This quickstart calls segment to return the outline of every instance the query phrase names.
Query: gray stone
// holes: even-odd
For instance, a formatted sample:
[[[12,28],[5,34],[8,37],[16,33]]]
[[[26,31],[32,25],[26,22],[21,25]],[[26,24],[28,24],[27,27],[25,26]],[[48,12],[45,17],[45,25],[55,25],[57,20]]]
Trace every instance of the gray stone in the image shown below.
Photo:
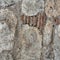
[[[57,13],[57,17],[58,16],[60,15],[60,0],[55,0],[55,9]]]
[[[0,8],[3,7],[3,8],[7,6],[9,7],[9,6],[13,5],[18,2],[22,0],[0,0]]]
[[[21,55],[21,59],[19,60],[40,60],[41,56],[41,52],[42,44],[41,46],[42,40],[42,35],[39,34],[39,30],[38,29],[33,27],[29,27],[28,25],[24,25],[22,29],[22,32],[24,40],[22,40],[22,46]]]
[[[60,0],[0,0],[0,60],[60,60],[60,20],[59,22],[60,18],[59,20],[60,16]],[[29,20],[29,26],[26,22],[26,24],[23,24],[23,23],[20,16],[22,15],[23,17],[23,15],[26,16],[25,20]],[[41,17],[37,16],[41,13],[41,14],[44,13],[46,14],[46,18],[48,19],[44,20],[47,22],[44,24],[43,19],[44,19],[44,15],[41,15]],[[35,22],[36,24],[36,25],[34,28],[33,26]],[[41,29],[41,31],[37,28],[41,28],[43,27],[43,29]],[[33,18],[29,18],[27,19],[27,18],[28,17],[32,17]],[[54,27],[53,25],[54,23]],[[39,20],[41,21],[38,21]],[[42,24],[39,24],[40,23]],[[40,33],[41,32],[43,33]]]
[[[48,17],[52,17],[52,16],[56,17],[57,16],[57,12],[55,8],[55,0],[45,0],[45,12],[47,16]]]
[[[14,39],[15,29],[17,22],[17,20],[12,11],[10,11],[7,9],[1,9],[0,12],[0,19],[1,17],[0,22],[0,52],[2,52],[4,50],[11,50],[13,48],[14,40],[13,42]],[[2,15],[1,16],[1,14],[2,14]]]
[[[54,51],[54,56],[55,54],[54,60],[60,60],[60,25],[56,26],[55,25],[55,30],[54,39],[53,43],[54,43],[53,47]]]
[[[53,25],[52,21],[53,23],[53,19],[51,18],[47,18],[46,24],[44,28],[43,35],[43,52],[42,50],[43,58],[41,59],[46,60],[53,60],[53,56],[52,45],[51,46],[52,42],[51,44],[52,39],[52,35]]]
[[[53,60],[53,53],[51,45],[49,45],[44,47],[43,48],[43,52],[42,50],[43,54],[41,55],[43,55],[42,60]]]
[[[23,0],[22,3],[22,13],[28,16],[32,16],[37,14],[39,12],[44,11],[44,0]]]
[[[2,52],[1,54],[0,52],[0,60],[13,60],[12,55],[10,53],[6,52]]]
[[[49,45],[51,41],[51,38],[53,26],[53,21],[52,23],[53,19],[51,18],[47,18],[46,24],[44,28],[43,37],[44,35],[43,39],[43,43],[44,47],[45,45]]]

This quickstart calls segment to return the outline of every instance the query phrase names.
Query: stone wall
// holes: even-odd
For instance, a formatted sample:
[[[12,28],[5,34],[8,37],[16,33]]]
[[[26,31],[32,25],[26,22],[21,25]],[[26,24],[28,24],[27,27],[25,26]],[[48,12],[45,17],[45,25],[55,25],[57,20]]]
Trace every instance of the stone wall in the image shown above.
[[[60,0],[0,0],[0,60],[60,60]]]

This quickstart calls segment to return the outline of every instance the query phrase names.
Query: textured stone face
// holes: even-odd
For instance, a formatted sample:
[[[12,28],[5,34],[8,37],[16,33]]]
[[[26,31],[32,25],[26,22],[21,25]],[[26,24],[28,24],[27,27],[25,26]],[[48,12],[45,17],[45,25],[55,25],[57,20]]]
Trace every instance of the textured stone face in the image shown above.
[[[43,41],[43,45],[45,46],[50,44],[51,40],[52,31],[53,27],[53,22],[52,24],[53,19],[51,18],[47,18],[46,24],[44,28],[44,31],[43,36],[44,34]]]
[[[7,52],[2,52],[4,53],[0,53],[0,60],[13,60],[12,55],[11,54]]]
[[[60,14],[60,0],[55,0],[55,7],[57,14],[58,17]]]
[[[4,7],[2,8],[13,5],[19,1],[22,1],[20,0],[0,0],[0,8]]]
[[[54,40],[54,56],[55,54],[54,60],[60,60],[60,25],[58,25],[55,27],[55,31]]]
[[[55,17],[60,15],[60,0],[46,0],[45,3],[45,12],[48,17],[50,17],[54,16]]]
[[[45,3],[45,12],[47,16],[48,17],[52,17],[52,16],[56,17],[57,16],[57,12],[55,8],[55,4],[54,0],[46,0]]]
[[[43,60],[53,60],[53,54],[51,42],[52,41],[51,37],[52,39],[52,35],[53,25],[52,23],[53,19],[51,18],[47,18],[46,24],[44,28],[44,29],[43,33],[44,31],[43,36],[44,36],[43,39],[43,51],[42,52],[43,56]]]
[[[0,0],[0,60],[60,60],[60,0]]]
[[[13,47],[13,42],[14,44],[13,40],[14,40],[15,29],[17,21],[16,18],[13,14],[14,13],[10,11],[7,9],[1,9],[0,12],[0,19],[1,17],[0,22],[0,52],[2,52],[4,50],[11,50]],[[2,15],[1,16],[1,14],[2,14]],[[11,24],[12,24],[12,25],[11,26]]]
[[[22,3],[22,13],[28,16],[32,16],[37,14],[39,12],[44,11],[44,0],[23,0]]]
[[[24,25],[22,29],[23,36],[24,40],[22,41],[22,45],[21,56],[21,60],[40,60],[41,51],[42,45],[41,47],[42,39],[42,35],[39,35],[39,31],[35,28],[27,26],[29,25]]]

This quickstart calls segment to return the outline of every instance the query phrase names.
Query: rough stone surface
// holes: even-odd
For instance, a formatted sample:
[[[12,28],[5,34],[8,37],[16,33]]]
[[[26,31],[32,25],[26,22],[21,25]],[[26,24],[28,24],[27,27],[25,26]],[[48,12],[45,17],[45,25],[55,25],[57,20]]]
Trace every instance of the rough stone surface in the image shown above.
[[[55,0],[55,9],[57,13],[57,17],[58,16],[60,15],[60,0],[56,1],[58,0]]]
[[[13,5],[18,2],[22,0],[0,0],[0,8],[4,8],[8,6],[8,7]]]
[[[52,45],[51,41],[52,43],[52,38],[51,40],[52,36],[53,24],[52,23],[53,19],[51,18],[47,18],[46,24],[44,30],[43,37],[44,35],[43,40],[43,51],[42,52],[43,56],[43,60],[53,60],[53,56],[52,47],[51,43]]]
[[[1,53],[0,54],[0,60],[13,60],[12,55],[9,53],[5,51]]]
[[[48,17],[52,17],[52,16],[56,17],[57,16],[57,12],[55,8],[55,1],[53,0],[46,0],[45,3],[46,1],[45,6],[45,12]]]
[[[60,60],[60,0],[0,0],[0,60]],[[21,18],[22,16],[22,20]]]
[[[38,29],[33,27],[29,27],[28,25],[24,25],[22,29],[22,32],[24,40],[22,41],[22,45],[21,56],[21,60],[40,60],[41,56],[40,58],[41,54],[41,50],[42,46],[41,47],[42,39],[42,35],[39,35],[39,33]]]
[[[37,14],[39,12],[44,11],[44,0],[23,0],[22,3],[22,13],[23,13],[28,16],[32,16]]]
[[[51,38],[53,26],[53,19],[51,18],[47,18],[46,24],[44,28],[44,30],[43,37],[44,35],[43,40],[44,40],[43,43],[44,46],[49,45],[51,41]]]
[[[60,25],[56,26],[55,25],[55,29],[54,33],[55,31],[54,38],[54,46],[53,44],[54,50],[54,56],[55,54],[54,60],[60,60]]]
[[[45,6],[45,11],[47,16],[50,17],[54,16],[55,17],[60,15],[60,0],[46,0],[45,3],[46,1]]]
[[[7,9],[1,9],[0,12],[0,52],[2,52],[4,50],[11,50],[13,47],[13,42],[14,44],[13,39],[14,41],[15,28],[17,23],[17,19],[16,18],[13,14],[12,12]]]

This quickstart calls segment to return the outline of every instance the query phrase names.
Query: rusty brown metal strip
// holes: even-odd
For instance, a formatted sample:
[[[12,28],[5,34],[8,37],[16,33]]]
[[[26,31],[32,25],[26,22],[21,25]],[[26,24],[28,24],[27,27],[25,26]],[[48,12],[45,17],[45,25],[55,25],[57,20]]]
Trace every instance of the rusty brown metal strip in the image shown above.
[[[30,26],[37,27],[39,29],[43,29],[44,26],[46,21],[46,17],[45,13],[38,13],[37,15],[33,16],[27,16],[23,15],[22,14],[21,19],[23,23],[24,24],[28,24]]]

